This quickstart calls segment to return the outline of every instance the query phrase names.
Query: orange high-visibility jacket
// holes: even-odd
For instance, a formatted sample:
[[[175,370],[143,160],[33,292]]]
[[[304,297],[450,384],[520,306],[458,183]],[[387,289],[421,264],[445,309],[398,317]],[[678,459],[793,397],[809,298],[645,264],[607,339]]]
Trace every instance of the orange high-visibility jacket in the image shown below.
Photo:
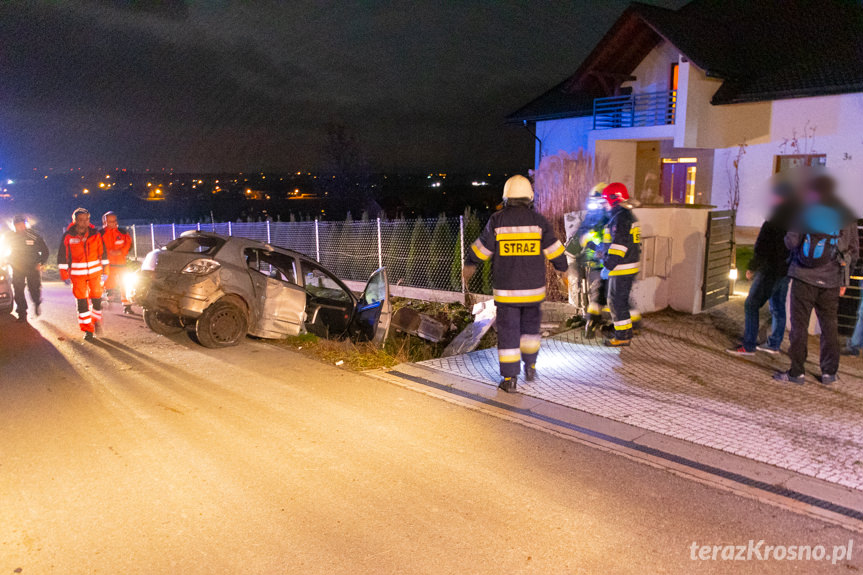
[[[111,266],[125,266],[127,255],[132,246],[132,238],[127,232],[125,228],[119,227],[115,229],[102,229],[101,233],[107,253],[109,262]]]
[[[58,268],[62,279],[78,278],[106,273],[109,264],[102,237],[97,231],[95,227],[91,224],[85,236],[76,235],[74,222],[67,229],[63,236],[57,257]]]

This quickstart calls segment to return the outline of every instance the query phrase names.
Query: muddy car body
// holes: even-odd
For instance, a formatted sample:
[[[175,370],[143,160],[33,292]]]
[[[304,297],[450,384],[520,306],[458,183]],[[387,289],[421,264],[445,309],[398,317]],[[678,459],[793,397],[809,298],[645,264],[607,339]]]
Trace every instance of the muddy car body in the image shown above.
[[[208,347],[222,347],[236,344],[247,334],[257,337],[275,339],[308,332],[324,337],[350,336],[359,339],[381,342],[386,336],[391,316],[386,271],[382,268],[373,273],[362,295],[358,297],[341,281],[317,262],[300,253],[253,240],[192,231],[184,234],[163,248],[147,254],[139,272],[131,277],[128,288],[133,301],[144,309],[144,320],[152,330],[165,335],[193,328],[199,342]]]

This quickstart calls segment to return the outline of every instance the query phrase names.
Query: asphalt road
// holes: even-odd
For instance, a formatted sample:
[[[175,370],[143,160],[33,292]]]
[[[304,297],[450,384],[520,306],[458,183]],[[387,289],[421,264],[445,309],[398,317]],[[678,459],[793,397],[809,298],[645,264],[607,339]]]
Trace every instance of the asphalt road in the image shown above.
[[[170,340],[147,331],[139,317],[123,317],[117,309],[106,314],[104,336],[94,344],[81,342],[71,293],[62,285],[48,284],[42,317],[28,325],[0,317],[0,573],[245,573],[737,573],[852,573],[863,569],[863,536],[675,476],[665,471],[312,360],[262,342],[248,340],[238,347],[219,351],[201,348],[182,335]],[[691,560],[691,544],[744,545],[751,539],[770,545],[843,545],[854,539],[852,562]]]

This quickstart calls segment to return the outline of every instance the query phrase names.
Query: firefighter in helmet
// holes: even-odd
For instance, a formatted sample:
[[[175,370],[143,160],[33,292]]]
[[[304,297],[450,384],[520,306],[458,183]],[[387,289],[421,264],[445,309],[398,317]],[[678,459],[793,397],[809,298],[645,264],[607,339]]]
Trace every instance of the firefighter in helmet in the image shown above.
[[[605,342],[608,347],[630,346],[633,330],[633,321],[638,321],[641,316],[631,312],[630,297],[635,277],[639,271],[641,251],[641,239],[640,228],[629,203],[629,194],[625,184],[614,182],[605,187],[602,192],[608,212],[608,219],[603,234],[603,245],[600,251],[600,257],[603,264],[602,277],[609,279],[607,297],[611,313],[614,329]]]
[[[84,340],[92,340],[95,333],[101,333],[102,312],[101,308],[102,286],[101,275],[106,272],[109,264],[102,236],[90,222],[90,214],[85,208],[77,208],[72,215],[73,220],[64,233],[58,252],[57,261],[61,277],[67,284],[71,283],[73,294],[77,302],[79,328],[84,332]]]
[[[516,379],[524,361],[526,381],[533,381],[536,375],[536,361],[540,346],[541,303],[546,297],[546,261],[550,261],[558,272],[566,272],[567,266],[564,247],[555,235],[549,222],[533,209],[534,192],[530,182],[525,176],[515,175],[506,181],[503,193],[504,208],[492,215],[488,223],[467,254],[464,270],[466,282],[475,273],[477,265],[488,260],[493,262],[493,292],[497,313],[496,317],[499,365],[502,378],[499,387],[506,392],[516,392]]]
[[[590,338],[595,337],[595,331],[601,324],[602,309],[606,302],[606,280],[601,278],[603,266],[599,258],[600,248],[603,242],[603,232],[608,219],[608,213],[605,208],[606,204],[601,192],[608,184],[602,181],[593,187],[588,194],[586,210],[578,229],[567,245],[567,251],[575,260],[583,293],[587,300],[584,316],[585,324],[585,337]]]

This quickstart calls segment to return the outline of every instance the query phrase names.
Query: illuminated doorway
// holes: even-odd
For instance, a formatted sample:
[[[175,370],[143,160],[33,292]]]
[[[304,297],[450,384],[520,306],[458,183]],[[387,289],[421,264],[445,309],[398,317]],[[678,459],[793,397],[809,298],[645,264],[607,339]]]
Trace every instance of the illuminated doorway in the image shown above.
[[[674,159],[662,158],[662,170],[660,186],[664,204],[695,204],[696,195],[695,186],[697,171],[697,158],[680,158]]]

